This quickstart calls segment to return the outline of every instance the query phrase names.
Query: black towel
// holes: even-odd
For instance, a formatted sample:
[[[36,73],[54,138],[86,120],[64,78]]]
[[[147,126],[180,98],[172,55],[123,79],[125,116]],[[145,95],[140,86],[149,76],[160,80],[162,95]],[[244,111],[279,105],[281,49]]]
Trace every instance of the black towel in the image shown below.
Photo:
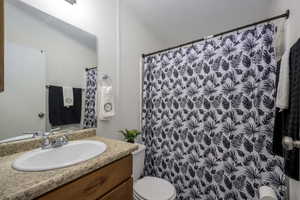
[[[290,86],[289,104],[288,115],[288,126],[287,131],[285,135],[293,138],[293,140],[300,140],[299,134],[300,126],[300,39],[292,46],[290,53],[290,60],[289,58],[290,68],[289,78]],[[290,177],[297,180],[300,180],[299,173],[299,149],[295,148],[293,150],[285,152],[285,173]]]
[[[72,124],[79,124],[81,121],[81,117],[82,97],[82,89],[73,88],[74,101],[74,105],[70,107],[64,107],[63,98],[63,91],[62,87],[50,86],[49,89],[49,119],[50,123],[52,126],[56,126]]]
[[[278,108],[276,108],[275,119],[274,127],[273,140],[272,142],[273,146],[273,153],[278,156],[283,157],[284,157],[284,151],[282,143],[282,140],[284,136],[287,132],[288,125],[287,121],[288,117],[288,110],[279,111],[281,110]],[[276,64],[278,65],[276,75],[276,83],[275,85],[277,90],[278,86],[280,73],[281,63],[281,61],[280,61]]]
[[[273,142],[273,153],[278,156],[283,157],[284,157],[284,151],[282,143],[282,140],[284,136],[287,132],[287,128],[288,110],[279,111],[281,110],[278,108],[276,108],[275,121],[274,127]]]

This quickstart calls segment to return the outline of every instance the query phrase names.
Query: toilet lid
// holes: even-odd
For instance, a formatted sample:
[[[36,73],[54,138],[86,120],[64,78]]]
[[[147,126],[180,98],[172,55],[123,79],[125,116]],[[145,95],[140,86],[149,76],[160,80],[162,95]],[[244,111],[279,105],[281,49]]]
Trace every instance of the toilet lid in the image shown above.
[[[149,200],[169,200],[173,198],[176,194],[176,193],[175,189],[173,185],[167,181],[159,178],[151,177],[145,177],[135,182],[133,188],[134,186],[134,191],[136,195],[141,197],[142,199]]]

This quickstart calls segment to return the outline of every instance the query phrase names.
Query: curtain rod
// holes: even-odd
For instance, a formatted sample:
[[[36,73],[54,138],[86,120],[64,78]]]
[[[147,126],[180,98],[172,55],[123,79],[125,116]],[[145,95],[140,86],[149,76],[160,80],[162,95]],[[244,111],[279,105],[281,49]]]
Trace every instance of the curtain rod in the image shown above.
[[[98,68],[99,67],[91,67],[89,68],[84,69],[86,70],[86,71]]]
[[[61,87],[63,86],[58,86],[50,85],[46,85],[46,89],[49,89],[51,86],[56,87]],[[78,89],[82,89],[80,90],[84,91],[86,90],[82,88],[76,88]]]
[[[168,51],[173,49],[178,48],[192,44],[208,39],[216,37],[230,33],[236,31],[249,27],[272,21],[277,19],[284,18],[288,19],[290,15],[290,10],[287,10],[285,13],[280,15],[276,16],[263,20],[250,24],[242,26],[226,31],[213,35],[205,37],[203,37],[203,38],[188,42],[175,46],[168,48],[160,50],[150,53],[146,54],[142,54],[142,57],[146,57],[149,56],[163,52]]]

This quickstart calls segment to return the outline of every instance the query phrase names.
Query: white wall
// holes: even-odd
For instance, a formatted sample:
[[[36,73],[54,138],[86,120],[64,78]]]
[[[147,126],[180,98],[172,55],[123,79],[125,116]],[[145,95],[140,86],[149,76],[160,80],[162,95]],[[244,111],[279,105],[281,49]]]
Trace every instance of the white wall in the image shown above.
[[[251,23],[269,17],[269,10],[273,0],[193,0],[163,0],[159,1],[143,0],[123,0],[128,5],[133,8],[138,18],[150,27],[153,32],[164,40],[168,47],[183,43],[189,41],[195,40],[205,36],[221,32],[243,25]]]
[[[272,10],[273,14],[277,13],[283,13],[288,9],[289,9],[291,13],[288,21],[289,33],[289,41],[290,45],[294,44],[300,37],[300,27],[299,23],[300,15],[300,1],[298,0],[284,0],[286,1],[280,0],[274,0],[273,4],[272,5]]]
[[[121,1],[120,8],[120,28],[121,54],[120,77],[120,97],[119,104],[120,108],[118,128],[140,129],[140,109],[141,101],[140,97],[141,91],[141,84],[140,80],[141,76],[142,68],[140,64],[141,55],[144,53],[155,50],[160,49],[164,46],[162,42],[151,32],[146,25],[142,24],[137,17],[133,14],[132,10],[128,7],[124,1]]]
[[[288,9],[290,9],[291,13],[290,17],[288,20],[288,31],[289,37],[288,35],[289,43],[289,47],[290,46],[296,42],[300,37],[300,27],[299,23],[300,15],[300,1],[298,0],[274,0],[274,1],[272,5],[272,10],[273,14],[278,13],[283,13]],[[290,200],[299,200],[300,198],[300,182],[294,180],[290,180]]]

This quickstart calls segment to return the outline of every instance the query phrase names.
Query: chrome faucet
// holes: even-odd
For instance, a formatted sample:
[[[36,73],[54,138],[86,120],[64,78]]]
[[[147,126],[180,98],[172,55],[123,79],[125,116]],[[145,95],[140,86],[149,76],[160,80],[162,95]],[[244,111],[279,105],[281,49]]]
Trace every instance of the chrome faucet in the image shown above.
[[[57,128],[55,129],[51,129],[48,133],[44,133],[43,136],[43,140],[41,144],[41,148],[44,149],[57,148],[65,145],[68,144],[68,137],[65,135],[62,136],[54,139],[55,140],[51,141],[50,136],[54,134],[54,132],[61,130],[59,129],[61,128]]]
[[[69,140],[67,136],[65,135],[62,136],[57,138],[51,143],[52,148],[57,148],[65,145],[68,144]]]

